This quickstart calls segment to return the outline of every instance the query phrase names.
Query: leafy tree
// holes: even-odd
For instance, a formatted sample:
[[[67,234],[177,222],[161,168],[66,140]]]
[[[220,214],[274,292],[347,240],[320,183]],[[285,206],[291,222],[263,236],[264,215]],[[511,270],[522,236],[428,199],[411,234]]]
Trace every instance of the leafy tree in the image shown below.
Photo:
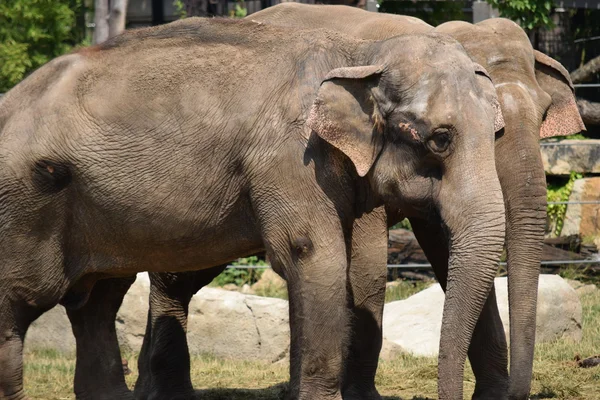
[[[485,0],[495,8],[499,10],[501,16],[512,20],[520,24],[522,28],[530,30],[537,28],[552,28],[554,25],[550,17],[551,10],[554,4],[554,0]]]
[[[85,26],[81,17],[82,7],[82,0],[1,0],[0,5],[0,92],[5,92],[25,77],[25,75],[52,59],[70,50],[74,45],[82,42],[85,34]]]

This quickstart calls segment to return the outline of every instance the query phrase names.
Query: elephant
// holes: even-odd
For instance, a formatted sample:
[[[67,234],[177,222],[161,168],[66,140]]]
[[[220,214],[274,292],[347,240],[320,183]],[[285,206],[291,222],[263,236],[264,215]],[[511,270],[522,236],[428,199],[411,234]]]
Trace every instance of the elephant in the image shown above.
[[[22,354],[24,337],[31,322],[59,303],[67,308],[78,343],[98,337],[97,346],[112,338],[113,330],[89,323],[94,314],[109,315],[119,306],[112,303],[129,286],[129,277],[140,271],[186,273],[197,270],[208,271],[231,260],[265,250],[274,269],[288,280],[291,333],[290,388],[292,399],[340,400],[349,333],[349,292],[370,291],[369,285],[352,283],[348,268],[352,252],[378,266],[385,256],[386,229],[381,210],[416,217],[437,214],[451,240],[446,309],[443,317],[440,372],[442,392],[456,398],[469,340],[493,282],[505,235],[504,203],[494,161],[494,136],[504,125],[492,81],[484,68],[472,62],[460,44],[445,34],[406,35],[378,41],[365,41],[328,30],[299,30],[289,36],[289,29],[248,21],[191,18],[160,26],[131,31],[49,62],[5,94],[0,101],[0,289],[0,400],[24,399]],[[75,385],[78,398],[132,398],[124,387],[104,387],[101,376],[93,388],[92,378]],[[370,241],[364,252],[354,243]],[[112,371],[110,361],[97,372]]]
[[[246,18],[259,22],[302,29],[323,27],[367,40],[381,40],[398,35],[437,32],[449,34],[459,41],[473,60],[487,69],[495,84],[506,125],[495,141],[495,161],[506,209],[506,238],[510,300],[511,351],[510,380],[508,372],[508,350],[497,308],[495,293],[491,290],[469,346],[469,356],[476,378],[475,399],[527,399],[530,391],[533,360],[538,274],[546,212],[545,177],[538,142],[540,137],[563,136],[585,130],[574,101],[573,87],[567,72],[557,61],[533,49],[524,31],[516,24],[506,19],[498,18],[477,23],[449,22],[435,28],[416,18],[389,14],[365,12],[352,7],[285,3],[253,14]],[[344,399],[380,399],[374,384],[374,380],[381,343],[381,327],[385,277],[385,260],[374,263],[376,250],[386,245],[382,240],[376,244],[372,238],[375,232],[400,221],[407,214],[389,209],[380,209],[357,221],[359,237],[353,236],[353,246],[362,250],[353,252],[349,270],[349,293],[353,318],[349,360],[344,377]],[[144,399],[158,388],[178,388],[185,394],[193,391],[189,373],[189,356],[185,337],[188,302],[193,294],[213,278],[199,270],[196,284],[190,276],[179,278],[171,274],[151,274],[152,288],[147,333],[140,356],[140,374],[135,389],[136,397]],[[430,214],[426,217],[407,215],[444,291],[449,283],[448,262],[450,254],[448,237],[438,216]],[[151,362],[168,356],[186,362],[171,363]],[[456,380],[451,393],[460,393],[461,380]],[[160,323],[165,316],[173,317],[172,325]],[[449,398],[448,394],[440,384],[440,398]],[[446,355],[440,353],[440,366],[446,362]],[[152,335],[152,329],[160,331],[160,335]],[[217,275],[225,266],[211,272]],[[453,378],[441,376],[440,380],[457,379]]]
[[[469,357],[476,379],[474,398],[489,399],[527,399],[530,391],[533,362],[538,275],[546,220],[546,182],[538,142],[540,138],[575,134],[585,129],[575,102],[573,86],[568,73],[560,63],[545,54],[533,49],[527,35],[516,23],[504,18],[489,19],[475,24],[459,21],[446,22],[435,28],[414,17],[368,12],[350,7],[286,3],[249,16],[253,20],[272,24],[303,28],[325,26],[336,31],[366,39],[378,40],[404,34],[433,32],[446,33],[459,41],[473,60],[488,70],[497,91],[505,124],[504,132],[496,140],[495,162],[504,198],[506,213],[506,239],[508,271],[511,345],[510,354],[510,380],[508,374],[507,346],[495,299],[495,294],[492,290],[476,327],[469,350]],[[437,278],[445,291],[448,281],[448,257],[447,238],[437,222],[424,220],[420,217],[409,217],[415,234],[433,267]],[[398,216],[390,222],[396,223],[402,216]]]

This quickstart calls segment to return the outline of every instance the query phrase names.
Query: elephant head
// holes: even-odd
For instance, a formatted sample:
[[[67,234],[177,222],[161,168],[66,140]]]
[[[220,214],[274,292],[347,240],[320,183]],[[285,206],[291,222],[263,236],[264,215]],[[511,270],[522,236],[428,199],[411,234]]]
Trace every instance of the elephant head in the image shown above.
[[[369,44],[372,50],[362,66],[333,69],[324,79],[310,113],[308,124],[320,137],[344,153],[352,162],[358,175],[366,179],[373,192],[389,210],[400,210],[408,216],[438,213],[445,226],[450,242],[450,262],[447,294],[442,325],[440,376],[446,377],[441,393],[460,393],[462,389],[462,373],[471,335],[492,284],[504,238],[504,205],[494,163],[494,134],[504,126],[492,83],[484,68],[473,63],[458,43],[442,34],[397,36],[377,45]],[[415,60],[411,64],[399,60]]]
[[[525,32],[515,23],[506,19],[498,18],[483,21],[475,25],[456,21],[437,26],[436,31],[448,34],[459,40],[473,60],[481,64],[490,72],[498,95],[506,125],[504,135],[498,138],[496,145],[496,161],[499,178],[505,197],[507,219],[506,223],[511,346],[509,398],[528,399],[531,384],[535,331],[537,288],[542,243],[546,221],[546,181],[539,148],[539,138],[570,135],[585,129],[576,105],[573,88],[568,73],[560,63],[544,54],[533,49]]]

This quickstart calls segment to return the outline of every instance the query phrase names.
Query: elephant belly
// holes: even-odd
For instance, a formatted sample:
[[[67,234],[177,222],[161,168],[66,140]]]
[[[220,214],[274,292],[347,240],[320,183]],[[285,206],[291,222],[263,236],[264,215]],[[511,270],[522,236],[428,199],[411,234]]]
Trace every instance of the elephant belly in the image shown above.
[[[227,198],[226,192],[220,197],[207,195],[198,197],[182,193],[178,205],[148,198],[144,204],[138,199],[126,207],[121,204],[100,209],[83,201],[73,204],[74,219],[70,229],[78,234],[70,234],[70,258],[78,260],[77,264],[85,266],[85,273],[97,273],[113,275],[122,275],[144,271],[161,272],[172,272],[196,270],[208,268],[261,251],[263,247],[261,236],[247,197]]]

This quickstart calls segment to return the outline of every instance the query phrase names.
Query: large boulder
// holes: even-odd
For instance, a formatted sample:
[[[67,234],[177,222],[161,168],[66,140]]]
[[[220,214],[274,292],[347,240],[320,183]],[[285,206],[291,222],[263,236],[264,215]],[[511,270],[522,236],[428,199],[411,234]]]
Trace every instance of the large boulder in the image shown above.
[[[383,327],[384,335],[386,339],[399,345],[406,351],[420,356],[435,356],[438,352],[444,298],[444,294],[439,283],[404,300],[388,303],[384,309]],[[572,287],[558,275],[541,275],[538,292],[536,342],[546,342],[561,338],[570,338],[577,341],[581,340],[582,333],[581,329],[582,311],[578,295]],[[496,293],[500,314],[508,340],[509,333],[508,295],[506,278],[496,278],[495,283]]]
[[[190,352],[194,354],[212,354],[218,356],[244,359],[276,361],[284,357],[289,349],[288,302],[280,299],[256,296],[212,288],[204,288],[193,297],[189,308],[188,337]],[[140,274],[125,297],[116,319],[117,334],[122,349],[136,352],[140,350],[145,331],[148,307],[149,283],[148,274]],[[76,344],[63,306],[57,306],[34,322],[28,332],[25,344],[27,349],[52,348],[62,352],[74,352]]]
[[[544,142],[541,147],[542,160],[546,173],[552,175],[568,175],[572,172],[587,173],[600,173],[600,140],[594,139],[589,139],[585,140],[565,140],[554,142]]]
[[[600,247],[600,204],[575,204],[568,205],[564,220],[564,224],[561,233],[562,236],[578,235],[582,238],[589,240],[593,240],[596,245]],[[600,201],[600,177],[593,177],[591,178],[577,179],[573,184],[573,188],[569,198],[569,202],[596,202]]]

